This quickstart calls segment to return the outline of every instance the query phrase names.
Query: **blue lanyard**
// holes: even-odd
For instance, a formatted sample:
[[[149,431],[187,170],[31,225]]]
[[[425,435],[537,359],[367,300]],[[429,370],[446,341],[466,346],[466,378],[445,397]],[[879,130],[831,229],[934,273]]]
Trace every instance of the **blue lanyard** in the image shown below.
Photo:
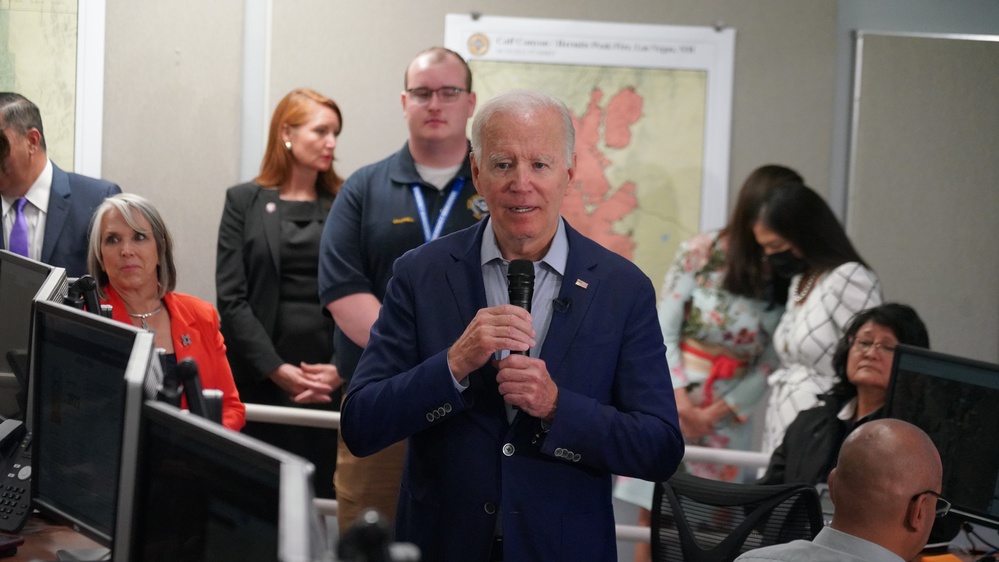
[[[421,185],[417,183],[412,184],[411,188],[415,199],[425,238],[425,242],[429,242],[436,239],[441,235],[445,223],[459,194],[462,190],[465,180],[462,176],[455,180],[450,193],[436,220],[433,230],[431,232],[426,204],[421,189]]]

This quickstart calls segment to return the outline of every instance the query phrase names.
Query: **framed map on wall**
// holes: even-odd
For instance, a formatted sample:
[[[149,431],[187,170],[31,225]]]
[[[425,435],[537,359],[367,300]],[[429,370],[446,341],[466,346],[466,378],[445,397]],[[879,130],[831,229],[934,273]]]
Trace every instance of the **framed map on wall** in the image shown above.
[[[563,204],[562,215],[579,231],[637,264],[658,286],[680,242],[703,229],[723,227],[727,212],[728,175],[734,30],[726,29],[643,25],[458,15],[447,15],[445,45],[465,57],[473,73],[473,87],[481,104],[499,92],[514,88],[542,89],[564,101],[572,113],[576,130],[577,182]]]

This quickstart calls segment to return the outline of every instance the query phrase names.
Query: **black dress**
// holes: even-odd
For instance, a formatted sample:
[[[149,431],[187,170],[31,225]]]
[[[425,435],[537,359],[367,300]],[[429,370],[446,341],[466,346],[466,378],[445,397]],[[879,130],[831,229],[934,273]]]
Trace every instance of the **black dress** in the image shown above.
[[[273,339],[276,352],[288,363],[299,367],[301,362],[314,363],[333,363],[333,321],[323,315],[318,298],[318,264],[319,246],[326,213],[316,201],[289,201],[279,200],[278,205],[281,235],[279,285],[273,289],[280,294],[277,318]],[[336,462],[336,431],[329,429],[267,423],[249,422],[243,432],[254,436],[308,459],[316,465],[315,487],[317,496],[330,498],[334,497],[332,478]],[[339,409],[340,397],[339,391],[332,394],[333,401],[329,404],[311,405],[298,405],[268,378],[259,381],[256,388],[247,392],[256,402],[282,406],[302,407],[333,411]]]

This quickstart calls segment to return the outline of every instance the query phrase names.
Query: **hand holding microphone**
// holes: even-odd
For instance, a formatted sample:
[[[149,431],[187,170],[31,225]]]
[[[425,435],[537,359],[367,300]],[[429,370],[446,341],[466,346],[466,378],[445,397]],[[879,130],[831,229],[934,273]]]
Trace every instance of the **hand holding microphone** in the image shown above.
[[[508,358],[500,362],[500,370],[497,376],[500,391],[505,401],[517,409],[539,419],[550,418],[554,411],[558,391],[543,362],[533,359],[528,362],[512,358]],[[508,270],[508,289],[510,304],[524,309],[530,314],[534,291],[535,279],[534,264],[528,260],[511,260]],[[529,355],[528,351],[510,350],[511,355]]]
[[[515,260],[510,263],[508,274],[510,303],[479,310],[461,335],[448,351],[448,365],[456,380],[460,382],[471,372],[481,367],[491,360],[496,352],[509,350],[513,347],[522,348],[526,342],[527,349],[536,344],[530,311],[534,285],[534,264],[528,260]],[[518,349],[512,354],[527,355],[527,351]]]

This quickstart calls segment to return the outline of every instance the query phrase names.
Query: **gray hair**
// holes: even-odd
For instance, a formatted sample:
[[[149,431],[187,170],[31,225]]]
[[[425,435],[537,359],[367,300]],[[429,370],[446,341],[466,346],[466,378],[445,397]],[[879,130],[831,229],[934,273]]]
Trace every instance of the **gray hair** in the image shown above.
[[[151,234],[141,229],[132,213],[137,212],[151,224],[152,236],[156,243],[159,261],[157,272],[160,298],[175,289],[177,276],[172,247],[172,239],[160,214],[150,201],[139,195],[128,193],[121,193],[105,199],[95,212],[91,224],[88,257],[88,270],[97,282],[98,290],[102,298],[106,298],[105,288],[109,283],[109,278],[104,269],[101,245],[102,239],[101,231],[104,218],[112,210],[117,210],[132,229],[147,235]]]
[[[516,89],[504,92],[494,97],[482,106],[476,114],[472,124],[471,137],[472,148],[476,162],[482,162],[482,138],[484,129],[490,120],[498,114],[532,114],[551,109],[558,111],[562,126],[565,143],[563,149],[564,162],[571,167],[575,144],[575,133],[571,113],[562,101],[547,93],[538,90]]]
[[[20,94],[12,92],[0,92],[0,117],[5,128],[11,128],[23,137],[31,128],[38,129],[40,136],[40,147],[46,151],[45,135],[39,108],[32,102]]]

